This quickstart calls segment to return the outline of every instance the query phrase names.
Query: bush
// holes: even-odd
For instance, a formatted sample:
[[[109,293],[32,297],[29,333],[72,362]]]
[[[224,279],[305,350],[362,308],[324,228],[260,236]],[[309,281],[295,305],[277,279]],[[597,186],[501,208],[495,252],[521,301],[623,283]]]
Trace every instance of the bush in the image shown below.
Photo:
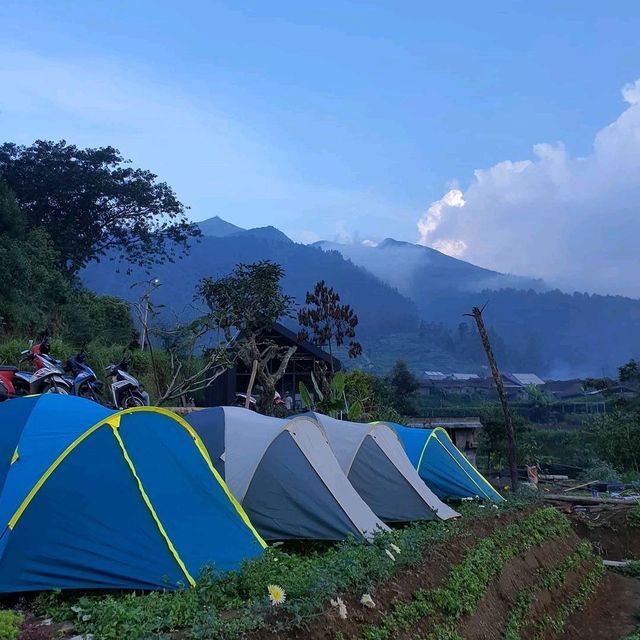
[[[579,479],[586,482],[587,481],[594,480],[613,482],[618,482],[622,479],[620,473],[609,463],[602,461],[596,461],[590,466],[584,470]]]
[[[23,618],[22,615],[16,612],[8,610],[0,610],[0,640],[17,640]]]
[[[629,526],[640,529],[640,504],[636,504],[631,508],[627,517],[628,518]],[[640,565],[640,561],[638,564]]]

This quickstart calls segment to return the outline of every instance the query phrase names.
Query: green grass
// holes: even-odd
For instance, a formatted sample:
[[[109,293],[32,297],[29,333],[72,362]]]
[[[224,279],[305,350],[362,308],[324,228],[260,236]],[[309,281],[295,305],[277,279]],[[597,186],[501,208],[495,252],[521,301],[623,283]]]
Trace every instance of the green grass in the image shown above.
[[[245,563],[240,571],[217,576],[205,571],[195,588],[176,592],[135,593],[86,595],[80,598],[58,592],[42,593],[34,602],[34,613],[58,621],[73,621],[76,633],[93,633],[96,640],[156,638],[175,630],[181,630],[186,638],[212,640],[218,638],[232,640],[265,625],[267,618],[272,629],[278,629],[304,625],[327,608],[330,599],[347,592],[373,592],[378,585],[391,577],[402,568],[420,563],[426,551],[436,544],[453,538],[468,521],[486,518],[500,518],[507,512],[521,509],[535,502],[538,497],[526,495],[521,498],[514,496],[498,509],[472,504],[463,506],[464,518],[455,521],[418,523],[378,536],[371,545],[349,540],[321,550],[298,553],[281,548],[271,548],[259,559]],[[273,583],[283,586],[287,594],[286,603],[276,610],[268,603],[266,586]],[[402,549],[393,562],[386,553],[392,543]],[[233,618],[221,613],[230,610],[234,612]]]

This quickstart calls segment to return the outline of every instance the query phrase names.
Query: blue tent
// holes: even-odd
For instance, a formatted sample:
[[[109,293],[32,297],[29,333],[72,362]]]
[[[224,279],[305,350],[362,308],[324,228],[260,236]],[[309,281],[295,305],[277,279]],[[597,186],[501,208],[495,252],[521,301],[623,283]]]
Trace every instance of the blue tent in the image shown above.
[[[440,498],[459,499],[473,497],[499,502],[504,499],[500,495],[455,446],[444,429],[440,427],[430,429],[412,428],[392,423],[387,423],[396,431],[411,462],[417,470],[420,476],[433,492]]]
[[[265,545],[211,463],[203,443],[190,426],[172,412],[150,406],[115,412],[81,398],[53,394],[15,399],[0,404],[0,523],[0,593],[62,588],[169,589],[192,585],[205,565],[221,571],[237,568],[245,558],[259,557]]]

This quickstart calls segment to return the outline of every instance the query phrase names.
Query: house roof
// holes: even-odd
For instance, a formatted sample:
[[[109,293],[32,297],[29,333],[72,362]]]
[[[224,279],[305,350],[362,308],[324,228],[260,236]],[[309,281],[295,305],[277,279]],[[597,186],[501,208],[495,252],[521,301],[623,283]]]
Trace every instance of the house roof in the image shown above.
[[[532,384],[537,386],[545,384],[543,380],[535,374],[531,373],[512,373],[510,374],[505,374],[506,377],[519,384],[525,386]]]
[[[337,371],[342,369],[342,362],[337,358],[332,356],[322,348],[307,341],[302,341],[298,339],[298,335],[293,331],[287,327],[279,323],[273,325],[272,330],[286,339],[298,345],[298,348],[306,351],[311,354],[316,358],[325,362],[330,366],[333,359],[333,369]]]

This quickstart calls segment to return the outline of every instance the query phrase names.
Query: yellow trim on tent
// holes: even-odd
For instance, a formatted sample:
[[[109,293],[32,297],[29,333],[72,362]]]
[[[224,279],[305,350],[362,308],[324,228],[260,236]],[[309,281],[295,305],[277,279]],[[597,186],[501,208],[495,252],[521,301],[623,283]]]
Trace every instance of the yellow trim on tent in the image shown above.
[[[468,471],[440,440],[437,436],[437,432],[442,432],[452,445],[455,446],[452,441],[449,435],[444,428],[438,426],[433,428],[424,446],[418,463],[417,470],[419,471],[422,460],[428,444],[431,438],[435,437],[436,442],[444,449],[451,458],[480,491],[486,497],[491,499],[491,497],[482,486],[480,486],[476,480],[479,478],[487,485],[492,493],[499,495],[496,491],[484,477],[472,467],[473,470],[477,478],[474,478]],[[464,459],[467,465],[472,466],[465,457]]]
[[[71,452],[88,437],[104,425],[119,425],[120,417],[125,414],[139,412],[157,413],[170,418],[184,428],[191,436],[198,450],[206,462],[209,469],[245,524],[252,532],[262,548],[267,548],[267,544],[259,534],[250,521],[245,511],[228,489],[227,485],[212,464],[210,457],[202,441],[195,430],[181,417],[166,409],[159,407],[135,407],[121,411],[92,426],[75,440],[59,455],[29,492],[8,523],[9,529],[13,528],[37,493],[51,475]]]
[[[19,458],[19,454],[18,447],[16,447],[11,459],[10,465],[13,465]]]
[[[436,432],[441,431],[449,441],[455,447],[449,435],[444,428],[438,426],[431,427],[431,431],[424,445],[415,470],[419,471],[428,443],[433,436],[440,445],[469,478],[487,498],[492,499],[486,492],[451,453],[448,449],[437,437]],[[492,494],[497,495],[500,499],[505,500],[484,477],[483,475],[478,472],[464,456],[463,457],[466,463],[471,466],[476,475],[487,485]],[[394,428],[387,422],[381,421],[377,421],[370,424],[376,424],[383,423]]]
[[[188,431],[202,456],[205,460],[210,470],[220,485],[229,501],[230,501],[245,524],[255,536],[262,548],[267,548],[267,544],[254,527],[245,511],[241,505],[232,494],[225,482],[213,465],[208,452],[200,437],[190,424],[185,421],[182,417],[168,410],[161,407],[155,407],[145,406],[143,407],[134,407],[122,411],[117,415],[140,412],[150,412],[162,414],[170,418],[179,424]]]
[[[161,535],[164,539],[172,555],[192,587],[196,586],[196,582],[192,577],[181,558],[171,540],[151,502],[150,498],[146,492],[132,460],[118,431],[119,425],[119,415],[118,417],[118,424],[111,424],[113,434],[122,452],[124,458],[137,484],[140,493]]]
[[[112,417],[110,417],[98,423],[83,433],[64,450],[49,467],[29,492],[8,523],[8,527],[12,530],[37,493],[52,474],[70,453],[87,438],[101,427],[109,423]]]

